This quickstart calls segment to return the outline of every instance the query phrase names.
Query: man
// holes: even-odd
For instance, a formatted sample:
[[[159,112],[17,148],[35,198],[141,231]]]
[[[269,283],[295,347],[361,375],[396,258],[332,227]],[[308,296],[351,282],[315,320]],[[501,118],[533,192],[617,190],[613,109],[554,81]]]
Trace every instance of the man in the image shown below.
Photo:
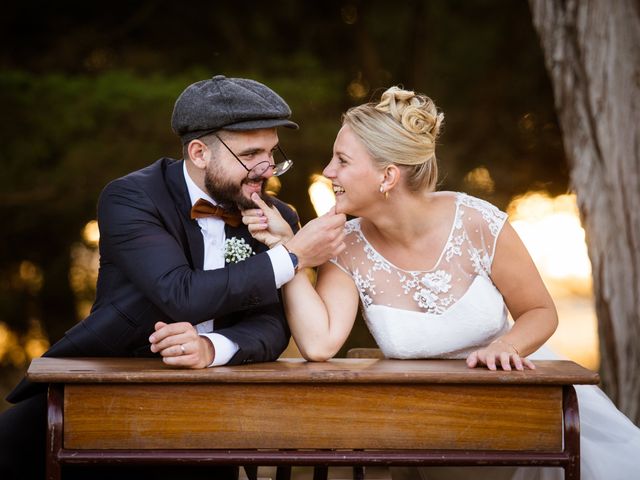
[[[322,264],[342,248],[344,215],[327,215],[299,230],[288,243],[269,249],[252,239],[245,225],[241,224],[238,210],[255,207],[250,195],[258,193],[277,208],[295,230],[299,229],[297,215],[289,206],[264,194],[265,182],[273,175],[285,172],[292,162],[275,163],[274,153],[279,150],[276,127],[298,128],[289,118],[291,111],[283,99],[263,84],[250,80],[218,76],[188,86],[175,103],[171,126],[182,140],[184,161],[162,158],[149,166],[109,183],[102,193],[97,206],[100,229],[100,264],[96,300],[89,316],[73,328],[44,355],[55,357],[92,356],[137,356],[159,354],[167,364],[191,368],[275,360],[288,345],[289,333],[279,300],[278,289],[293,277],[296,269]],[[44,454],[45,402],[43,386],[23,381],[6,399],[16,405],[0,416],[0,473],[2,478],[42,478]],[[225,264],[225,238],[235,247],[248,245],[254,254],[240,262]]]

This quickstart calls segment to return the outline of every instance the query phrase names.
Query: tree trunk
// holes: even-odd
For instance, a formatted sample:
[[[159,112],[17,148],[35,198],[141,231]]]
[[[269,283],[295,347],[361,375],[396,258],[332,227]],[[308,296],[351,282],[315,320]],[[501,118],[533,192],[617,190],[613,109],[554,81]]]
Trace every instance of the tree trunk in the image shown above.
[[[571,167],[571,183],[577,194],[578,202],[587,237],[588,249],[593,269],[594,290],[599,327],[601,358],[601,376],[604,390],[623,412],[636,424],[640,424],[640,96],[640,3],[636,0],[530,0],[533,21],[542,43],[546,64],[554,90],[555,103],[563,134],[564,145]]]

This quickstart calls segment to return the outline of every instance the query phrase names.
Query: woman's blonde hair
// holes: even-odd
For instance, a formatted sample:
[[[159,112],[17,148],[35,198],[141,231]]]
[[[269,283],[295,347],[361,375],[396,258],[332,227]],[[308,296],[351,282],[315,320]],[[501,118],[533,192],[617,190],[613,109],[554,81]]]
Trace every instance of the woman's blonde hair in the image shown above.
[[[437,138],[444,119],[443,113],[439,113],[434,103],[429,97],[399,88],[394,86],[386,90],[378,103],[372,102],[351,108],[343,116],[343,124],[349,125],[356,135],[362,140],[375,162],[382,168],[392,164],[402,166],[408,173],[406,180],[408,188],[416,192],[424,189],[435,190],[438,175],[435,151]]]

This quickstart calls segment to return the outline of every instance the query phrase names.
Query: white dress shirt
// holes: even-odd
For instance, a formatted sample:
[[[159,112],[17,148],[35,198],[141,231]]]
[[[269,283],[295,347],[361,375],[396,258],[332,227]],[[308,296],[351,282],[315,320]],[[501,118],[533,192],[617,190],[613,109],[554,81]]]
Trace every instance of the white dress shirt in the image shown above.
[[[203,237],[204,245],[204,257],[203,270],[210,270],[225,267],[224,253],[225,231],[225,224],[222,219],[215,217],[197,218]],[[212,342],[215,352],[213,361],[209,366],[216,366],[225,365],[235,354],[239,348],[237,344],[226,337],[217,333],[213,333],[215,318],[195,325],[199,334],[207,338]],[[277,289],[293,278],[295,273],[293,265],[288,253],[282,245],[267,251],[275,274],[274,275]],[[201,198],[210,202],[215,205],[216,203],[210,196],[199,188],[192,180],[186,168],[186,160],[183,164],[183,172],[192,206]]]

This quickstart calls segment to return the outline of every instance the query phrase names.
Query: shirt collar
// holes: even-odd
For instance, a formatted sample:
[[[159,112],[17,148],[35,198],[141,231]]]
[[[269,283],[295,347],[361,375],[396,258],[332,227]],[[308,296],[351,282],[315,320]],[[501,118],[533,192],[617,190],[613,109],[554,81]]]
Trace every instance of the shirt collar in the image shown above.
[[[187,160],[183,160],[183,172],[192,206],[201,198],[210,202],[214,205],[217,205],[217,202],[213,200],[210,196],[197,186],[190,176],[187,170],[186,165]]]

